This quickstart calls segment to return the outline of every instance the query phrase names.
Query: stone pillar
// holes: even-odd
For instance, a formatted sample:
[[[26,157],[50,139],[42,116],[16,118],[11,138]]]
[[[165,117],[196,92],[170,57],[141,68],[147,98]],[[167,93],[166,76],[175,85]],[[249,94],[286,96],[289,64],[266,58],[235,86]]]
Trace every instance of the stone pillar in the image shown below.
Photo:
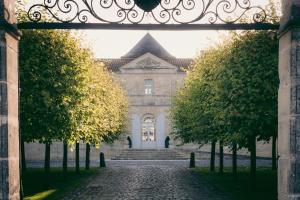
[[[19,98],[18,85],[18,48],[19,34],[15,26],[11,25],[16,23],[15,13],[14,0],[0,0],[0,200],[18,200],[20,195],[20,189],[19,158],[19,137],[18,102]]]
[[[279,153],[278,174],[278,200],[300,200],[300,0],[282,0],[282,4],[283,16],[281,20],[281,25],[279,34],[280,38],[279,67],[280,84],[279,93],[279,108],[278,113],[279,117],[278,122],[278,149]]]

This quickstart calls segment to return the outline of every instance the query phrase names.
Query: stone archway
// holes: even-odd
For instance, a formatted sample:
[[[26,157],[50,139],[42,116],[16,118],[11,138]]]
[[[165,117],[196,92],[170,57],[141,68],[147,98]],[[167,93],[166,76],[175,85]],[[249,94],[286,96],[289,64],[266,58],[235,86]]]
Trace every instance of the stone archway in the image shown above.
[[[151,149],[156,148],[157,142],[157,138],[156,121],[155,116],[151,114],[147,114],[143,116],[141,120],[142,120],[141,125],[141,132],[140,132],[142,140],[141,142],[141,146],[142,148]]]
[[[19,153],[19,148],[15,148],[19,146],[19,112],[18,106],[19,102],[18,61],[18,43],[20,36],[20,34],[15,27],[10,24],[16,24],[15,7],[15,1],[11,0],[1,0],[0,3],[0,127],[0,199],[6,200],[7,199],[19,199],[20,190]]]
[[[300,199],[300,0],[282,0],[283,14],[280,29],[280,62],[279,66],[280,70],[279,109],[279,156],[278,185],[278,200],[293,200]],[[1,80],[0,99],[0,123],[1,123],[0,136],[0,199],[19,199],[20,178],[19,173],[19,149],[14,147],[19,146],[18,107],[19,96],[18,85],[18,42],[20,35],[15,26],[16,22],[15,12],[15,4],[16,0],[0,0],[0,76]],[[187,25],[186,28],[193,29]],[[166,29],[171,26],[165,26]]]
[[[280,85],[279,90],[278,109],[278,150],[279,154],[278,171],[278,200],[296,200],[300,199],[300,72],[300,0],[282,0],[283,18],[282,16],[279,34],[280,39],[279,66]]]

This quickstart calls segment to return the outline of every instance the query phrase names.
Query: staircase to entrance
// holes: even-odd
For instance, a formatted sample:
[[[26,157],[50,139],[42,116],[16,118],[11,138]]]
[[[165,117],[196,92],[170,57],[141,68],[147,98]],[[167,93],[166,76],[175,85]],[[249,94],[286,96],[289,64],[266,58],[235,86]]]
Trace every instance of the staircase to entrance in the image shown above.
[[[175,150],[171,149],[127,149],[125,150],[124,150],[119,154],[111,158],[111,160],[187,160],[188,158],[186,155],[179,152]]]

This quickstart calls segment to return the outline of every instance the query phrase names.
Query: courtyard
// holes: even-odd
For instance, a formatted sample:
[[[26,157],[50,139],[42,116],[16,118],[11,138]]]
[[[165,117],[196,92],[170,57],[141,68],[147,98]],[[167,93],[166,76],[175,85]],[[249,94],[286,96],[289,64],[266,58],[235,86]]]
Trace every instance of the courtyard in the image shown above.
[[[208,199],[215,200],[223,200],[256,199],[273,200],[276,196],[276,171],[272,171],[265,162],[258,161],[258,165],[262,165],[258,167],[257,180],[257,190],[252,193],[247,186],[249,178],[249,173],[246,167],[239,167],[239,178],[237,182],[233,182],[230,168],[226,167],[223,176],[219,175],[217,172],[213,173],[209,172],[208,167],[202,167],[194,169],[189,169],[187,161],[107,161],[107,168],[101,168],[99,171],[94,168],[85,175],[88,171],[82,171],[79,181],[69,190],[64,186],[63,191],[60,191],[60,195],[50,195],[39,199],[64,199],[68,200],[77,199],[92,200],[103,199],[108,200],[112,199],[125,200],[138,200],[151,199],[155,200],[168,199],[204,200]],[[35,199],[33,194],[32,196],[24,199],[31,200]],[[54,184],[52,189],[50,185],[49,192],[54,190]],[[31,184],[42,184],[40,182]],[[240,162],[241,166],[244,163]]]
[[[0,140],[0,200],[107,199],[134,200],[154,199],[271,200],[300,200],[300,109],[300,78],[299,74],[300,60],[300,0],[125,0],[0,0],[0,77],[1,81],[0,100],[1,123]],[[131,42],[132,49],[117,55],[102,56],[97,46],[106,51],[122,49],[117,39],[130,41],[126,31],[145,31],[136,43]],[[184,52],[192,46],[183,46],[177,42],[197,44],[194,53],[187,56],[171,51],[175,46],[168,47],[160,32],[156,37],[154,31],[164,32]],[[84,43],[86,30],[93,32],[89,37],[93,44]],[[180,32],[193,31],[194,37],[174,34]],[[196,157],[198,152],[207,152],[205,158]],[[103,33],[107,31],[115,31],[116,36],[110,33],[107,38]],[[105,46],[108,37],[114,40]],[[208,31],[206,36],[196,31]],[[210,31],[216,31],[219,35],[213,35]],[[101,38],[98,43],[94,38]]]

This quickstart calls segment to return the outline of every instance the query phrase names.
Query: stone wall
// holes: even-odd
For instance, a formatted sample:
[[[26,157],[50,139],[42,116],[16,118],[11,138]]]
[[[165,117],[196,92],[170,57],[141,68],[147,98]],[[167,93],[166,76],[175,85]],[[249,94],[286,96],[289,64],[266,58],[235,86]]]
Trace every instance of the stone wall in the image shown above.
[[[44,160],[45,152],[45,145],[38,142],[34,142],[30,143],[25,143],[25,152],[26,160],[29,161],[42,161]],[[123,148],[127,148],[120,144],[118,145],[114,144],[116,145],[104,145],[100,148],[91,147],[91,161],[95,160],[93,161],[99,160],[99,156],[100,152],[104,152],[107,159],[108,158],[109,158],[120,152]],[[63,158],[63,143],[61,142],[54,142],[51,146],[50,159],[54,161],[61,161]],[[68,149],[68,159],[71,160],[75,160],[75,146],[70,146]],[[84,143],[80,143],[80,160],[85,160],[85,154],[86,146]],[[110,150],[113,149],[113,151]]]
[[[279,110],[278,113],[278,152],[279,156],[278,169],[278,200],[300,200],[300,0],[283,0],[282,2],[283,14],[279,34],[280,39],[279,56],[279,71],[280,83],[278,103]]]
[[[18,105],[19,101],[18,62],[18,43],[20,34],[15,27],[9,23],[16,23],[14,1],[8,0],[0,0],[0,21],[1,25],[0,32],[0,199],[9,199],[18,200],[20,188],[19,157],[19,112]]]

